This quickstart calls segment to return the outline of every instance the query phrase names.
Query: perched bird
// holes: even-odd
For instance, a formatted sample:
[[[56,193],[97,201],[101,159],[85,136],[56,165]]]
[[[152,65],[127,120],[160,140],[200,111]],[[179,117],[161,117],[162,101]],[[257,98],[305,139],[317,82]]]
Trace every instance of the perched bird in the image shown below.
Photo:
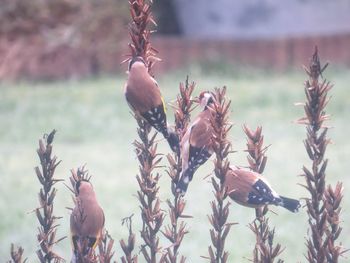
[[[101,238],[105,220],[104,213],[97,200],[96,195],[90,182],[82,180],[77,182],[75,187],[76,193],[76,199],[75,206],[70,217],[70,227],[72,238],[73,247],[74,253],[73,257],[77,255],[78,252],[83,253],[84,255],[88,254],[90,249],[94,249],[99,243]],[[85,243],[87,239],[87,246],[85,251],[78,251],[78,243],[84,241]]]
[[[176,187],[176,192],[182,195],[185,195],[189,183],[192,179],[193,175],[200,165],[204,164],[210,157],[213,153],[212,142],[212,138],[213,134],[211,122],[211,113],[207,106],[213,103],[213,95],[209,92],[206,91],[201,93],[198,98],[199,104],[203,109],[189,127],[183,137],[180,144],[182,164],[182,173],[179,181]]]
[[[261,207],[265,205],[272,205],[281,206],[287,209],[292,212],[297,212],[300,207],[300,202],[297,200],[288,198],[281,196],[274,191],[270,186],[266,179],[260,174],[246,169],[242,169],[237,167],[231,167],[225,178],[225,186],[227,190],[227,194],[236,202],[244,206],[256,208]]]
[[[124,91],[126,99],[131,109],[139,116],[140,116],[159,132],[163,134],[164,137],[168,142],[172,150],[175,152],[179,152],[179,140],[177,134],[169,128],[167,123],[165,106],[157,83],[153,77],[149,74],[147,65],[146,64],[142,57],[134,57],[129,63],[128,71],[129,71],[128,77]]]

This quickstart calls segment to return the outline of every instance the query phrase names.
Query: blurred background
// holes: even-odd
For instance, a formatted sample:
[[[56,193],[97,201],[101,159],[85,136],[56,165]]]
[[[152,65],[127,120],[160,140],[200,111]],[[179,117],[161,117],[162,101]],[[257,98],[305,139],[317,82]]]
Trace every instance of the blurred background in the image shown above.
[[[127,54],[129,12],[127,0],[2,0],[0,4],[0,242],[0,261],[9,259],[10,243],[22,245],[31,262],[35,262],[37,222],[32,210],[38,206],[37,194],[39,186],[33,168],[40,163],[36,155],[37,141],[44,133],[48,133],[54,128],[58,130],[54,144],[54,152],[63,163],[57,168],[56,176],[67,181],[71,169],[86,164],[92,175],[96,191],[107,218],[106,226],[116,241],[127,236],[127,232],[120,219],[134,213],[135,228],[140,226],[139,209],[136,197],[137,185],[135,177],[138,171],[132,143],[136,136],[136,125],[125,102],[122,90],[126,77],[126,64],[120,64]],[[266,175],[278,191],[292,197],[305,197],[307,192],[299,185],[305,181],[299,175],[303,164],[309,164],[302,141],[305,137],[305,128],[292,122],[304,114],[302,109],[294,106],[295,102],[304,101],[303,81],[307,78],[301,66],[307,65],[316,44],[319,48],[322,63],[331,62],[323,76],[335,84],[327,112],[332,115],[330,134],[333,144],[328,147],[328,182],[333,184],[339,180],[343,181],[346,189],[350,187],[346,164],[350,156],[350,143],[348,138],[350,111],[350,1],[305,0],[289,1],[265,0],[234,1],[226,0],[154,0],[153,12],[159,27],[150,40],[163,61],[156,64],[154,72],[167,104],[175,100],[179,83],[184,81],[187,75],[198,84],[196,92],[226,85],[232,102],[232,121],[234,125],[231,135],[236,153],[231,156],[233,164],[246,165],[245,140],[241,126],[245,123],[252,128],[262,124],[266,145],[270,144]],[[213,170],[211,161],[199,169],[187,195],[188,213],[195,217],[187,221],[190,231],[180,250],[189,258],[189,262],[201,262],[200,255],[206,255],[209,238],[207,215],[210,210],[211,189],[206,176]],[[281,257],[287,262],[304,262],[307,217],[304,209],[297,215],[275,208],[276,214],[270,214],[271,225],[276,227],[276,240],[286,248]],[[233,262],[249,262],[254,244],[254,236],[247,226],[254,218],[254,211],[232,204],[230,220],[239,224],[233,227],[227,245]],[[69,190],[62,184],[57,186],[58,190],[55,206],[56,214],[61,216],[59,232],[61,236],[69,236],[69,211],[65,208],[73,205]],[[340,239],[346,249],[350,247],[350,227],[346,224],[350,219],[348,191],[345,191],[342,218],[344,229]],[[170,199],[170,180],[161,167],[161,200]],[[70,243],[67,238],[56,246],[59,253],[68,259],[70,254]],[[168,153],[167,144],[159,136],[160,152]],[[168,105],[169,122],[173,122],[172,109]],[[117,257],[122,253],[116,242]]]
[[[327,1],[305,0],[278,2],[273,0],[260,0],[238,1],[221,0],[214,2],[207,0],[164,0],[154,2],[154,12],[158,25],[157,31],[153,38],[153,43],[164,61],[158,65],[159,70],[167,71],[182,68],[195,62],[209,62],[213,63],[232,62],[241,65],[250,65],[286,71],[290,66],[299,68],[302,63],[306,63],[312,48],[317,43],[324,57],[334,64],[349,65],[350,27],[350,3],[346,0]],[[124,0],[50,0],[2,0],[0,12],[0,80],[15,80],[19,79],[50,80],[92,76],[124,71],[120,65],[121,57],[127,53],[126,45],[128,41],[127,26],[129,16],[128,1]]]

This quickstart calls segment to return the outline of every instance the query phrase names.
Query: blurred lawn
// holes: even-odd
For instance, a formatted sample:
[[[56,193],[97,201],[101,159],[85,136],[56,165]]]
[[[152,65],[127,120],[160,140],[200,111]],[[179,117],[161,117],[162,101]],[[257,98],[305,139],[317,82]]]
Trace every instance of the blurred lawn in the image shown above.
[[[140,224],[138,203],[135,196],[137,185],[135,177],[138,170],[136,159],[131,143],[136,138],[135,123],[124,100],[122,89],[125,76],[117,76],[78,81],[71,81],[51,83],[38,83],[0,84],[0,250],[0,261],[9,259],[10,242],[22,245],[31,262],[35,262],[37,223],[35,215],[31,212],[38,204],[37,196],[38,184],[33,168],[39,163],[36,154],[37,142],[40,137],[54,128],[58,130],[54,144],[54,152],[63,163],[57,168],[56,176],[67,180],[70,174],[69,170],[85,163],[93,177],[93,182],[101,204],[106,214],[106,227],[117,242],[128,235],[125,227],[121,225],[121,219],[134,213],[134,229],[138,229]],[[269,157],[265,173],[278,192],[293,197],[306,197],[304,189],[296,184],[304,182],[299,176],[303,164],[309,165],[302,141],[305,136],[305,128],[292,122],[303,114],[302,108],[294,107],[293,102],[304,101],[303,84],[305,76],[301,71],[280,74],[255,71],[235,73],[223,68],[222,74],[205,68],[191,67],[191,78],[197,82],[197,95],[200,90],[211,89],[216,86],[227,85],[229,95],[232,100],[232,120],[234,124],[231,136],[236,153],[231,155],[232,163],[245,165],[245,141],[241,126],[246,123],[251,127],[262,124],[266,144],[272,144],[267,153]],[[327,111],[333,116],[330,125],[335,127],[328,132],[334,143],[328,147],[327,156],[330,160],[327,175],[328,182],[333,184],[339,180],[344,182],[345,190],[350,188],[350,177],[344,172],[350,155],[350,143],[348,137],[350,126],[349,91],[350,69],[327,70],[326,77],[336,85],[331,92],[333,97]],[[202,262],[201,255],[207,255],[207,248],[210,242],[207,215],[210,211],[209,202],[213,197],[208,179],[202,179],[212,171],[212,163],[209,162],[198,170],[187,195],[187,213],[195,217],[186,221],[191,233],[185,237],[181,250],[188,258],[188,262]],[[277,214],[270,213],[270,224],[276,227],[276,240],[286,249],[281,256],[287,262],[304,262],[307,221],[305,209],[295,215],[283,209],[273,208]],[[230,252],[230,262],[248,262],[254,245],[254,236],[247,226],[254,219],[254,210],[245,208],[232,203],[229,221],[240,223],[232,228],[226,247]],[[59,236],[69,235],[69,212],[65,207],[72,205],[70,191],[60,183],[55,204],[55,214],[64,217],[60,221]],[[175,98],[179,82],[185,80],[186,72],[177,72],[160,77],[159,83],[166,101],[169,102]],[[349,208],[350,200],[346,190],[343,201],[342,224],[344,228],[341,238],[345,247],[350,248]],[[170,181],[163,169],[158,169],[162,176],[160,193],[163,201],[170,197]],[[68,259],[70,255],[70,243],[67,239],[58,244],[57,251]],[[168,145],[160,139],[160,152],[168,153]],[[116,253],[119,259],[122,253],[116,242]],[[172,110],[168,106],[170,118],[172,122]],[[162,238],[163,247],[169,244]],[[165,202],[162,207],[167,210]]]

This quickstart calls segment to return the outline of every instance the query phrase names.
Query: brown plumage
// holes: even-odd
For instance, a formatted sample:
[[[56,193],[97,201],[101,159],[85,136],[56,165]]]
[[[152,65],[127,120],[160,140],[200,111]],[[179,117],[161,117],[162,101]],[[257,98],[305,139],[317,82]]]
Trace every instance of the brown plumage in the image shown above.
[[[70,227],[71,231],[74,254],[76,254],[78,249],[78,242],[84,242],[88,239],[87,250],[81,252],[85,254],[88,253],[90,248],[94,249],[99,243],[101,238],[105,220],[103,211],[98,202],[96,198],[96,195],[90,182],[84,181],[78,181],[76,185],[76,193],[77,193],[75,205],[70,218]]]
[[[182,173],[178,184],[175,190],[182,195],[185,195],[189,182],[192,180],[194,172],[198,169],[199,166],[203,164],[209,159],[213,152],[212,145],[212,138],[213,134],[211,122],[211,111],[206,107],[213,102],[212,94],[208,92],[202,92],[199,97],[200,105],[204,108],[189,127],[186,132],[181,141],[180,147],[181,151],[182,165]]]
[[[145,64],[143,60],[140,58],[130,63],[129,69],[129,73],[127,83],[125,87],[125,95],[127,100],[134,112],[141,115],[152,109],[162,105],[163,107],[163,103],[160,91],[157,82],[151,77]]]
[[[179,151],[179,142],[178,137],[168,126],[166,116],[165,106],[157,83],[149,73],[145,61],[140,57],[134,57],[129,64],[129,72],[127,82],[124,91],[126,99],[130,107],[134,112],[136,114],[145,120],[166,138],[170,146],[173,151]]]
[[[227,190],[228,195],[236,202],[244,206],[256,208],[261,207],[265,205],[272,205],[281,206],[293,212],[297,212],[300,206],[300,202],[297,200],[288,198],[281,196],[274,191],[264,177],[257,173],[249,170],[243,169],[236,167],[231,167],[225,178],[225,186]]]

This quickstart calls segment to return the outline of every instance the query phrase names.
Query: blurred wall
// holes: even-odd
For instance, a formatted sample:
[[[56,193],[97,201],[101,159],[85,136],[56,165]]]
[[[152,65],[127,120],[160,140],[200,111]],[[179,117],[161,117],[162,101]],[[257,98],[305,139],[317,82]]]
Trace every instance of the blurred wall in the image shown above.
[[[286,0],[282,1],[278,0],[218,0],[214,1],[210,0],[174,0],[182,32],[187,36],[193,38],[240,39],[252,39],[311,36],[320,35],[330,35],[346,33],[350,33],[350,1],[346,0]]]

